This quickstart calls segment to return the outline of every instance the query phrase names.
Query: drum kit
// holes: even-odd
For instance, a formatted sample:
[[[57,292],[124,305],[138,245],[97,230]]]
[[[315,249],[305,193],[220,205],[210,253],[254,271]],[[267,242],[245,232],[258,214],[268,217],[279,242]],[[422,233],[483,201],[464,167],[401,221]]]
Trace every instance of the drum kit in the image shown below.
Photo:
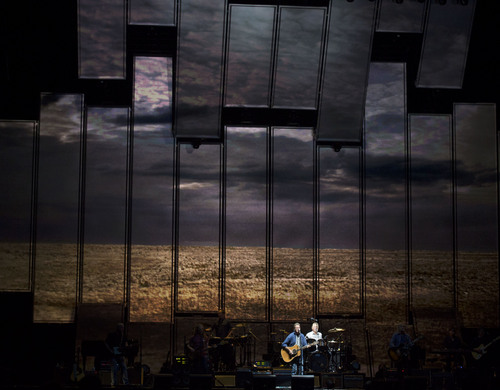
[[[344,334],[345,329],[336,327],[328,330],[328,334],[322,339],[318,340],[317,346],[304,350],[307,351],[305,355],[306,369],[315,372],[341,372],[346,369],[348,362],[348,357],[350,353],[350,343],[345,339]],[[309,345],[317,340],[307,339]]]

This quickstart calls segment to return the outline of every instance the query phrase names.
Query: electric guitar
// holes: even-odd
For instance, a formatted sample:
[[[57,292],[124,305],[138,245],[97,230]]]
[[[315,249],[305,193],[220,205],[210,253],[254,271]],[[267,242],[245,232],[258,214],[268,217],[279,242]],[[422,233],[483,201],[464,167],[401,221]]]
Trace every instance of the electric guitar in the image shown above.
[[[475,360],[479,360],[487,351],[487,348],[499,340],[500,340],[500,336],[494,339],[485,346],[482,344],[472,350],[471,353],[473,357]]]
[[[402,359],[408,358],[411,347],[407,346],[403,347],[390,347],[388,350],[388,354],[390,358],[393,362],[396,362]],[[424,336],[420,336],[413,340],[413,344],[420,340],[424,338]]]
[[[77,348],[76,352],[75,353],[75,358],[70,376],[70,380],[73,382],[79,382],[85,375],[85,374],[81,365],[80,360],[80,348]]]
[[[290,362],[297,357],[301,355],[301,350],[305,349],[318,344],[319,340],[316,341],[310,344],[300,347],[297,345],[291,346],[293,347],[288,347],[291,351],[290,353],[287,348],[282,348],[281,352],[281,356],[285,363],[289,363]]]

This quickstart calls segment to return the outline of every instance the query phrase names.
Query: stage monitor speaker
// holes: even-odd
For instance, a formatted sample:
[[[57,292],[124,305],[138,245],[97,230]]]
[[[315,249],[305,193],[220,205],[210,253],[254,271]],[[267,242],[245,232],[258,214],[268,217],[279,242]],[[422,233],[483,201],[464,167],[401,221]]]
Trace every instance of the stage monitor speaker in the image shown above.
[[[279,387],[290,387],[291,385],[291,381],[292,373],[291,369],[285,369],[277,368],[273,370],[273,374],[276,375],[276,386]]]
[[[343,377],[343,387],[346,389],[350,388],[363,389],[365,384],[365,378],[364,374],[344,374]]]
[[[291,389],[294,390],[313,390],[314,388],[314,375],[292,375],[291,382]]]
[[[156,390],[168,390],[172,388],[173,386],[174,378],[173,374],[156,374],[155,376],[154,374],[153,385],[153,389]]]
[[[233,387],[233,389],[236,385],[235,375],[215,375],[215,387],[224,387],[222,388],[229,387]]]
[[[254,374],[253,377],[253,387],[254,389],[263,390],[272,390],[276,389],[276,375],[272,374]]]
[[[343,375],[341,374],[327,373],[329,374],[323,374],[321,380],[321,387],[325,389],[335,389],[342,388],[344,387],[343,382]]]
[[[211,389],[214,385],[214,379],[212,375],[210,374],[191,374],[189,377],[189,389],[192,390],[204,390]]]
[[[246,390],[252,390],[252,382],[253,378],[252,377],[253,375],[251,370],[250,369],[238,368],[236,372],[236,387],[245,389]]]

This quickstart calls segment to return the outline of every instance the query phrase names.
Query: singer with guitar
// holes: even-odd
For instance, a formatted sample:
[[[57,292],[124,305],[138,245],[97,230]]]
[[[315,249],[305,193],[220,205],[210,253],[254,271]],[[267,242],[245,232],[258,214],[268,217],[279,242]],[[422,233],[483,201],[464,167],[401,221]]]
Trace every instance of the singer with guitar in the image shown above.
[[[396,332],[392,336],[390,341],[389,350],[388,352],[391,359],[395,364],[398,370],[404,370],[410,368],[411,364],[411,348],[413,347],[414,343],[409,335],[406,331],[406,326],[403,324],[399,324]]]
[[[301,328],[300,323],[294,323],[294,331],[288,335],[282,344],[282,356],[283,360],[287,363],[291,363],[292,375],[303,375],[303,369],[304,363],[303,355],[301,352],[303,349],[308,348],[315,344],[307,344],[305,336],[301,332]]]

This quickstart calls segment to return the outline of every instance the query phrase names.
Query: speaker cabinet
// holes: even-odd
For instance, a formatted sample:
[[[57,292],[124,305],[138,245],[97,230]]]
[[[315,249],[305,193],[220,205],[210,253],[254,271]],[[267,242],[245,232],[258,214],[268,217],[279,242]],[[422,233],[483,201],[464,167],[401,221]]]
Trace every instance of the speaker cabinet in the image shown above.
[[[153,389],[156,390],[168,390],[172,389],[174,380],[173,374],[158,374],[154,376],[153,385]]]
[[[314,375],[292,375],[291,382],[291,389],[294,390],[313,390],[314,388]]]
[[[276,375],[272,374],[256,374],[254,375],[253,376],[253,387],[254,389],[265,390],[272,390],[276,388]]]
[[[214,379],[212,375],[208,374],[191,374],[189,378],[189,389],[192,390],[204,390],[211,389],[214,385]]]

